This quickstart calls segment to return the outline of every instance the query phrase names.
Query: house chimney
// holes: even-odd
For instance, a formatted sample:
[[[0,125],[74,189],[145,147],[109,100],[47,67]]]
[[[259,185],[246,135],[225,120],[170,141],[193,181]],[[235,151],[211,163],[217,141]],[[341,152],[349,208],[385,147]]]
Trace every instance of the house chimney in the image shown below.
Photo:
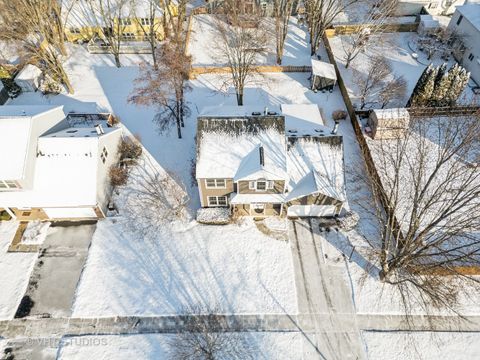
[[[97,133],[98,136],[99,134],[99,136],[104,134],[104,132],[103,128],[101,124],[97,124],[94,126]]]
[[[336,120],[335,123],[333,130],[332,129],[331,134],[336,134],[338,130],[339,124],[338,120],[337,122]]]
[[[259,149],[259,153],[260,165],[263,167],[265,164],[264,154],[264,150],[263,146],[260,146]]]

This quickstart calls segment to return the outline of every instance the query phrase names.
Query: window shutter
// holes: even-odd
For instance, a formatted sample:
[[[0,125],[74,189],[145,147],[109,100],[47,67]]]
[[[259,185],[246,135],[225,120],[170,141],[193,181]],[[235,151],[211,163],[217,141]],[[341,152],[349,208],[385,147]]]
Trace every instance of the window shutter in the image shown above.
[[[249,184],[249,188],[250,190],[254,190],[255,188],[255,181],[250,181]]]
[[[268,181],[268,189],[274,189],[274,181]]]

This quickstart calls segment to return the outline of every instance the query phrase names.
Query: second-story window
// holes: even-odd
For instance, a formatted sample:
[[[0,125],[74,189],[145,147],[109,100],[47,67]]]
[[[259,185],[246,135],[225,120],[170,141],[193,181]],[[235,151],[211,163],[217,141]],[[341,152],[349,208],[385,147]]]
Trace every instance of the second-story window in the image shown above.
[[[106,161],[108,156],[108,152],[106,148],[107,147],[103,147],[103,148],[102,152],[100,156],[103,163],[104,165]]]
[[[249,184],[249,188],[250,190],[261,191],[265,191],[274,189],[274,181],[260,180],[256,180],[258,181],[250,181]]]
[[[226,183],[225,179],[207,179],[205,180],[206,188],[226,188]]]
[[[126,26],[131,25],[131,19],[129,18],[120,18],[119,20],[120,24]]]
[[[456,23],[456,25],[459,25],[463,19],[463,15],[460,15]]]
[[[81,34],[81,30],[78,28],[70,28],[69,31],[70,33],[75,34]]]
[[[141,25],[147,26],[151,25],[151,19],[149,18],[142,18],[140,19]]]

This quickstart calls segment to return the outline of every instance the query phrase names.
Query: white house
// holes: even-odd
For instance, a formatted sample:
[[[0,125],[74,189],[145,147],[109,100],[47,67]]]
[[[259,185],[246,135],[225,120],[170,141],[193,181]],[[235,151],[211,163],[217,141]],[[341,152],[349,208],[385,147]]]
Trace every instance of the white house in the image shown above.
[[[399,0],[398,3],[395,15],[398,16],[411,16],[420,14],[423,7],[430,15],[451,15],[455,10],[456,6],[462,5],[467,1],[463,0]]]
[[[122,134],[121,128],[110,126],[111,119],[109,114],[65,114],[62,106],[13,106],[8,105],[0,107],[0,142],[5,150],[0,159],[0,210],[5,210],[11,215],[21,220],[46,219],[92,219],[104,217],[110,191],[108,172],[109,168],[118,161],[117,150]]]
[[[471,74],[471,78],[480,86],[480,3],[469,3],[462,6],[457,7],[456,11],[450,21],[448,28],[453,31],[457,31],[462,36],[465,47],[462,58],[457,59]]]

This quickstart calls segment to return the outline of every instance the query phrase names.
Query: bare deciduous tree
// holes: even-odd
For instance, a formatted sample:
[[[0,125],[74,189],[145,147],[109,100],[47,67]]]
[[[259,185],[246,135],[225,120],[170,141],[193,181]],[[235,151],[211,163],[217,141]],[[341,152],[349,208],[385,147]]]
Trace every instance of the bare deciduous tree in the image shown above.
[[[186,310],[186,312],[183,329],[177,333],[175,337],[169,342],[172,359],[185,360],[191,359],[200,360],[230,359],[234,360],[253,359],[249,345],[241,333],[229,331],[231,327],[222,315],[215,315],[221,312],[217,309],[210,309],[203,307],[194,307]]]
[[[39,1],[17,0],[0,0],[0,39],[7,42],[19,44],[22,47],[17,51],[24,52],[47,74],[56,81],[65,85],[70,93],[73,93],[73,88],[63,67],[62,60],[62,55],[66,55],[66,50],[64,44],[64,25],[61,15],[62,10],[61,5],[58,1],[51,0]]]
[[[102,38],[110,52],[114,57],[115,63],[117,67],[121,67],[120,57],[121,45],[123,39],[126,26],[132,22],[129,4],[129,0],[83,0],[88,4],[83,9],[86,19],[93,19],[95,27],[97,28]]]
[[[288,33],[288,26],[290,15],[291,15],[294,3],[294,0],[274,0],[274,11],[275,25],[276,47],[276,61],[278,65],[281,65],[283,55],[285,40]]]
[[[182,138],[182,133],[181,129],[184,125],[184,118],[189,115],[190,110],[184,99],[184,92],[190,90],[188,83],[188,79],[191,66],[191,57],[185,54],[182,46],[169,41],[164,43],[161,47],[157,48],[157,58],[159,62],[159,66],[155,69],[147,64],[141,64],[139,77],[135,81],[135,88],[128,101],[138,105],[158,107],[158,113],[156,119],[160,132],[164,132],[168,130],[176,123],[178,137]]]
[[[374,2],[365,16],[362,22],[365,24],[362,29],[342,36],[342,44],[345,55],[345,67],[348,68],[350,64],[359,54],[365,50],[370,41],[371,37],[383,31],[390,16],[392,16],[397,8],[398,0],[382,0],[384,1]]]
[[[374,176],[369,182],[376,197],[388,205],[387,212],[377,201],[374,215],[378,219],[381,232],[381,244],[372,244],[372,255],[380,267],[380,280],[394,286],[399,292],[408,314],[413,304],[420,304],[427,311],[432,308],[446,308],[456,312],[459,296],[463,291],[478,291],[478,280],[461,270],[463,266],[480,266],[480,172],[479,153],[480,123],[478,114],[474,116],[452,117],[412,118],[409,129],[403,137],[391,140],[376,140],[370,143],[370,149],[380,181],[376,181]]]
[[[464,35],[459,34],[457,31],[442,27],[439,27],[434,30],[429,31],[418,37],[416,44],[418,50],[425,52],[429,61],[436,55],[438,55],[447,62],[449,60],[452,54],[457,53],[457,57],[461,53],[460,59],[462,57],[465,50],[464,39]]]
[[[310,36],[311,52],[311,56],[316,53],[324,35],[326,30],[330,27],[337,16],[352,5],[363,0],[346,0],[342,1],[336,0],[305,0],[304,2],[306,14],[306,18]]]
[[[389,102],[402,100],[405,94],[406,88],[406,81],[403,76],[394,75],[389,61],[382,56],[374,56],[371,60],[365,73],[362,72],[356,69],[353,69],[353,80],[358,90],[357,96],[360,101],[360,109],[364,109],[367,104],[377,103],[379,98],[383,109]]]
[[[238,105],[243,105],[244,88],[248,80],[253,74],[257,73],[255,63],[260,55],[267,53],[268,38],[265,26],[260,17],[253,15],[242,15],[237,5],[235,0],[226,0],[223,5],[223,12],[226,14],[218,14],[216,21],[216,28],[220,40],[218,44],[218,50],[221,55],[226,61],[231,74],[231,83],[235,89]]]

